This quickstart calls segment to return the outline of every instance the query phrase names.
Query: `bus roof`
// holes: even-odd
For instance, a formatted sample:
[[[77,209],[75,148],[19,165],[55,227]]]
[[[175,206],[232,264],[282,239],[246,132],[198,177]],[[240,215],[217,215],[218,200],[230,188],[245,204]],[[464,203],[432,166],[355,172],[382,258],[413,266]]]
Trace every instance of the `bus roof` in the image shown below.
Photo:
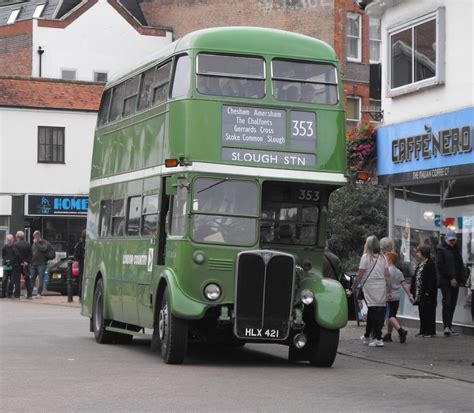
[[[145,61],[117,73],[111,77],[109,85],[170,55],[194,49],[218,52],[234,53],[239,51],[245,54],[255,54],[260,55],[267,54],[292,58],[331,61],[336,61],[337,57],[332,47],[320,40],[307,36],[282,30],[253,27],[222,27],[195,31],[188,34],[148,57]]]

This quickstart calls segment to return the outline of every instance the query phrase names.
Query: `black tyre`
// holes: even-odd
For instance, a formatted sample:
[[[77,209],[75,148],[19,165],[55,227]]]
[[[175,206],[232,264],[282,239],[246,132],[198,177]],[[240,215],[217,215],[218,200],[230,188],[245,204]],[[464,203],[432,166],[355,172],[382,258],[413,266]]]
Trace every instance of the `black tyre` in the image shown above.
[[[179,319],[172,314],[169,304],[169,298],[168,287],[164,291],[160,309],[158,316],[158,337],[156,337],[156,327],[154,333],[155,344],[152,343],[152,349],[158,347],[158,343],[164,362],[168,364],[181,364],[183,361],[186,354],[188,338],[188,325],[187,320]]]
[[[313,336],[311,341],[310,356],[310,360],[311,365],[321,367],[331,367],[335,361],[339,340],[339,329],[332,330],[319,327],[318,331]]]
[[[111,332],[106,330],[106,321],[103,316],[104,302],[104,291],[102,279],[98,279],[94,293],[93,303],[92,322],[93,330],[96,342],[103,344],[117,343],[118,344],[130,344],[133,339],[132,335]]]

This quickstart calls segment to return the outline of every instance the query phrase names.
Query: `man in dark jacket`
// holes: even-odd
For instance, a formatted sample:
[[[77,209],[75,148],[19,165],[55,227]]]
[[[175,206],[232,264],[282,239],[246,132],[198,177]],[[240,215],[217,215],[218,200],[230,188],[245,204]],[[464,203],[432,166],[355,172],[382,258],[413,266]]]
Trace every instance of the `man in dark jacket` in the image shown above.
[[[32,251],[31,246],[24,238],[26,237],[22,231],[18,231],[16,234],[16,240],[17,240],[14,244],[14,256],[13,273],[13,277],[14,283],[18,282],[18,289],[15,288],[15,298],[20,299],[20,293],[19,282],[21,274],[25,275],[24,276],[26,289],[27,289],[27,299],[31,299],[33,290],[30,277],[30,266],[32,258]]]
[[[82,284],[84,269],[85,250],[86,234],[85,228],[82,232],[81,237],[77,244],[76,244],[74,253],[74,257],[79,263],[79,270],[78,291],[79,301],[81,301],[82,295]]]
[[[48,258],[48,251],[54,250],[51,244],[47,241],[42,238],[40,231],[36,230],[33,234],[32,256],[31,269],[31,279],[32,287],[34,287],[37,275],[39,278],[38,294],[37,297],[40,298],[42,293],[43,287],[43,282],[48,260],[53,258]]]
[[[6,297],[11,298],[13,291],[14,284],[13,279],[14,248],[13,248],[14,238],[12,234],[8,234],[6,238],[6,243],[2,249],[3,276],[2,283],[2,289],[1,293],[0,298],[4,298]],[[20,286],[18,281],[18,285],[15,285],[15,290],[20,290]]]
[[[457,237],[455,232],[451,231],[447,231],[441,247],[437,251],[437,263],[439,278],[439,284],[442,294],[442,313],[444,328],[444,333],[446,336],[457,335],[452,329],[452,322],[459,291],[459,286],[462,280],[463,266],[462,256],[456,246]]]

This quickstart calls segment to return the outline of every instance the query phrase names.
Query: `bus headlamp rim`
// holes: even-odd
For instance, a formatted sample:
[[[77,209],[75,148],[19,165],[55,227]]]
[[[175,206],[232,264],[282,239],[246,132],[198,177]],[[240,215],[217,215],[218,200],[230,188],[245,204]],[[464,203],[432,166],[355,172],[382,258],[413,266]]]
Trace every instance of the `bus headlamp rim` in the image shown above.
[[[221,296],[222,291],[219,285],[215,283],[208,283],[204,288],[203,293],[205,298],[210,301],[214,301],[218,300]]]

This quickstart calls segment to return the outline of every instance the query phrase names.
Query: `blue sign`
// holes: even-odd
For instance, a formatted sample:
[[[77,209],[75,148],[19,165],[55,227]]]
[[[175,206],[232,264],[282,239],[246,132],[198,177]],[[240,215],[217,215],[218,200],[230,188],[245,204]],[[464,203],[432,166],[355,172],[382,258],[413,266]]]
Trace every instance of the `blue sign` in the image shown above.
[[[28,201],[27,215],[46,216],[56,215],[79,216],[83,216],[87,215],[88,205],[88,197],[80,196],[65,196],[43,195],[28,195],[27,203]]]
[[[426,179],[435,179],[457,175],[474,174],[474,166],[473,133],[474,119],[474,107],[453,112],[388,126],[378,128],[376,141],[377,151],[377,173],[382,183],[415,181]]]

